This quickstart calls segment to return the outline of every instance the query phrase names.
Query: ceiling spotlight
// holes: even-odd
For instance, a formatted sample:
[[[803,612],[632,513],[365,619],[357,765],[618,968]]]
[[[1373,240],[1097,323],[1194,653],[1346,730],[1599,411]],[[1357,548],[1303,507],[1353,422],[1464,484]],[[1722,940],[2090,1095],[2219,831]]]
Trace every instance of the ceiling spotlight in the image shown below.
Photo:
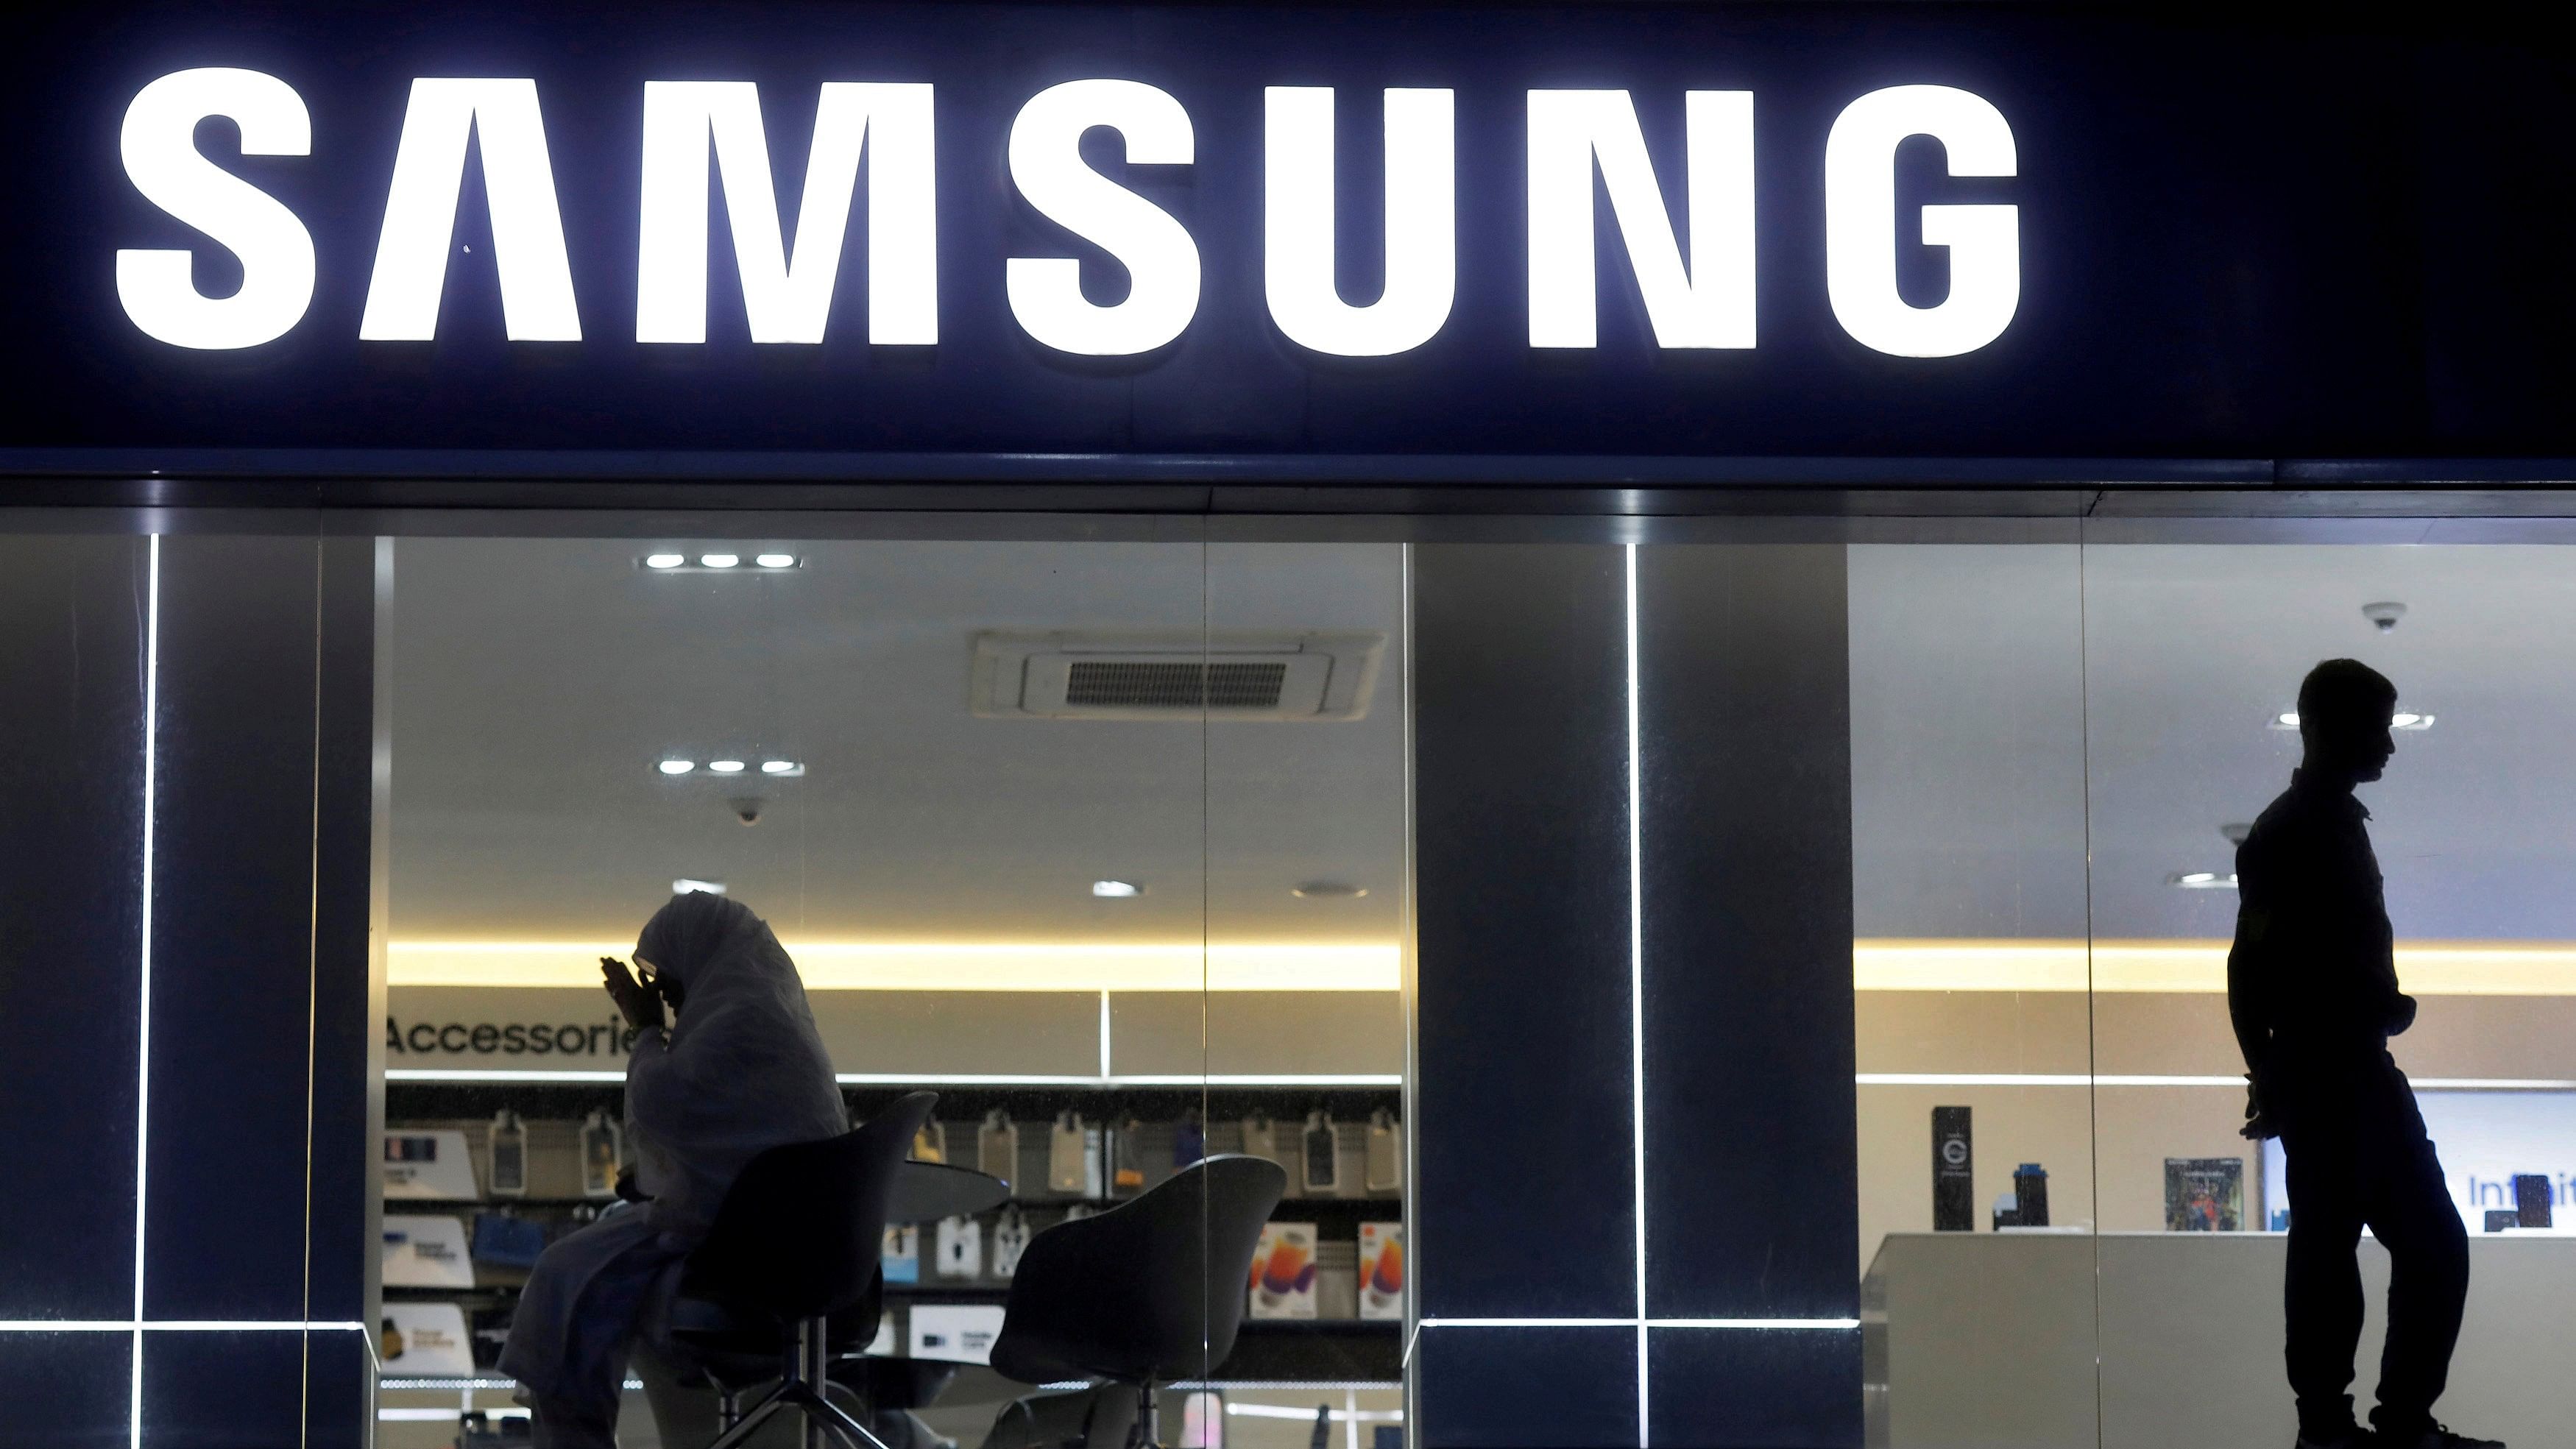
[[[715,773],[724,774],[741,773],[745,768],[745,762],[735,759],[711,760],[706,768]]]
[[[2383,634],[2392,632],[2407,612],[2407,606],[2401,602],[2392,601],[2371,602],[2362,606],[2363,615]]]
[[[2250,836],[2252,824],[2248,822],[2233,822],[2220,825],[2219,830],[2223,837],[2234,845],[2242,846]]]
[[[725,882],[683,878],[672,881],[672,892],[677,895],[700,893],[722,896],[728,892]]]
[[[2206,871],[2169,874],[2166,879],[2168,885],[2183,889],[2201,889],[2232,890],[2238,888],[2238,877],[2233,873],[2222,874]]]
[[[683,759],[664,759],[658,763],[657,768],[661,774],[673,776],[682,775],[692,772],[696,768],[695,761]]]
[[[699,562],[703,567],[711,569],[729,569],[737,566],[740,562],[739,555],[728,553],[709,553],[701,556]]]
[[[801,767],[794,761],[779,759],[769,759],[762,762],[759,768],[763,774],[774,775],[802,774]]]
[[[646,567],[657,570],[666,570],[681,567],[686,561],[686,556],[678,553],[655,553],[645,556],[643,561]]]
[[[1368,888],[1343,882],[1327,881],[1311,881],[1292,887],[1292,895],[1302,899],[1354,899],[1368,896]]]
[[[1095,881],[1090,890],[1095,898],[1131,898],[1143,895],[1143,887],[1135,883],[1125,881],[1104,879]]]
[[[763,569],[789,569],[796,566],[797,561],[794,555],[783,553],[764,553],[756,556],[755,563]]]

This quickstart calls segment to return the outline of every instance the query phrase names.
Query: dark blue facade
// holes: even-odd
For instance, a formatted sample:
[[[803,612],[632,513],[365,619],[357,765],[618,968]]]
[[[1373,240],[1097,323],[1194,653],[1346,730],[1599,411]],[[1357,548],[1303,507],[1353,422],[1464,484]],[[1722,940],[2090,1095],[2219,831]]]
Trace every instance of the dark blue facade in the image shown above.
[[[62,448],[693,450],[969,456],[1190,454],[1237,458],[2038,459],[2543,458],[2566,453],[2557,416],[2576,289],[2560,261],[2576,238],[2576,182],[2558,165],[2576,93],[2564,56],[2531,38],[2419,18],[2405,30],[2291,28],[2112,7],[1944,6],[1506,9],[641,4],[92,7],[35,19],[0,64],[13,114],[0,324],[24,355],[1,440],[17,471],[83,470]],[[924,81],[936,88],[939,342],[926,348],[866,343],[863,186],[821,345],[751,343],[721,198],[715,203],[705,344],[635,341],[643,83],[682,78],[758,81],[782,212],[793,222],[821,82]],[[1658,348],[1608,205],[1598,206],[1600,335],[1592,350],[1530,346],[1525,151],[1532,88],[1628,90],[1676,226],[1684,230],[1682,99],[1693,88],[1753,92],[1758,336],[1752,349]],[[1394,85],[1456,91],[1457,291],[1448,321],[1426,345],[1388,358],[1331,358],[1288,341],[1263,295],[1263,86],[1337,87],[1340,290],[1364,302],[1381,287],[1380,91]],[[228,121],[199,127],[203,153],[278,198],[312,234],[319,272],[308,312],[278,341],[231,352],[188,351],[145,337],[118,305],[114,257],[121,248],[194,248],[199,289],[218,297],[238,285],[239,262],[141,196],[118,157],[128,102],[156,76],[207,65],[252,68],[291,85],[311,114],[311,154],[242,157]],[[1919,206],[1983,202],[2018,207],[2022,286],[2016,316],[1995,342],[1954,358],[1891,357],[1855,341],[1827,304],[1823,151],[1836,116],[1871,90],[1920,83],[1973,91],[2009,122],[2019,161],[2011,177],[1952,177],[1938,142],[1905,141],[1895,163],[1899,285],[1914,306],[1947,295],[1948,248],[1920,245]],[[357,340],[410,81],[440,75],[532,78],[540,100],[580,318],[579,342],[505,341],[481,167],[468,163],[435,342]],[[1033,341],[1004,299],[1008,257],[1079,257],[1093,302],[1125,296],[1126,268],[1019,197],[1005,156],[1021,104],[1050,83],[1105,76],[1159,86],[1187,109],[1197,145],[1190,165],[1124,165],[1114,132],[1089,132],[1083,155],[1189,230],[1205,271],[1196,317],[1172,344],[1132,358],[1076,358]]]

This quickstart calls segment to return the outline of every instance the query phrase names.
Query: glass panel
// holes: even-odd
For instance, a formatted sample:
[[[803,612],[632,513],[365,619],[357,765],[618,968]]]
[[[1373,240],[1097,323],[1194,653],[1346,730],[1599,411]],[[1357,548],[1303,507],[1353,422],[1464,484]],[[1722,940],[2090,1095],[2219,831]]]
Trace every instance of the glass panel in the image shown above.
[[[2446,1331],[2462,1235],[2469,1269],[2465,1322],[2435,1414],[2479,1436],[2537,1444],[2559,1434],[2566,1397],[2543,1323],[2576,1281],[2565,1228],[2521,1227],[2525,1216],[2567,1222],[2576,1132],[2576,920],[2568,890],[2576,776],[2565,748],[2576,577],[2551,547],[2150,544],[2089,546],[2085,563],[2102,1212],[2103,1442],[2289,1442],[2302,1411],[2323,1434],[2352,1371],[2335,1349],[2355,1261],[2363,1291],[2355,1407],[2419,1417],[2437,1351],[2399,1352],[2387,1385],[2377,1375],[2393,1265],[2414,1264],[2426,1284],[2407,1314],[2429,1339]],[[2267,1034],[2264,1114],[2288,1133],[2263,1145],[2244,1139],[2246,1061],[2229,1017],[2230,943],[2243,947],[2248,1024]],[[2283,1279],[2299,1233],[2316,1254],[2318,1289],[2291,1310],[2327,1340],[2302,1371],[2310,1392],[2297,1400],[2283,1373]],[[2326,659],[2355,659],[2394,685],[2396,730],[2380,735],[2389,707],[2366,694],[2321,694],[2297,722],[2303,678]],[[2383,929],[2414,1018],[2381,1052],[2377,1029],[2406,1024],[2381,975]],[[2369,711],[2356,754],[2334,722]]]
[[[1403,1429],[1400,1347],[1405,1307],[1403,1079],[1407,1041],[1402,980],[1408,859],[1403,548],[1393,544],[1212,544],[1208,578],[1208,653],[1218,667],[1281,661],[1287,689],[1234,712],[1211,709],[1207,730],[1209,979],[1203,1115],[1210,1152],[1256,1154],[1278,1163],[1286,1195],[1239,1239],[1230,1193],[1210,1197],[1211,1272],[1225,1275],[1208,1288],[1245,1313],[1231,1348],[1205,1374],[1220,1398],[1228,1446],[1304,1446],[1320,1428],[1330,1446],[1373,1445]]]
[[[387,1285],[388,1379],[434,1386],[387,1393],[388,1407],[457,1409],[470,1384],[506,1412],[497,1353],[539,1251],[613,1212],[657,1211],[702,1168],[727,1182],[747,1153],[643,1150],[705,1127],[757,1146],[799,1136],[796,1032],[687,1085],[679,1124],[620,1094],[630,1058],[664,1049],[632,1038],[601,985],[601,955],[632,961],[639,927],[678,892],[719,892],[767,921],[794,964],[849,1117],[865,1123],[920,1089],[939,1098],[910,1155],[956,1170],[901,1177],[883,1262],[882,1317],[834,1329],[869,1356],[835,1365],[832,1377],[892,1443],[919,1431],[980,1443],[1007,1404],[1073,1372],[1025,1358],[1010,1377],[983,1366],[1029,1237],[1132,1198],[1171,1172],[1173,1127],[1200,1092],[1205,758],[1196,680],[1205,581],[1198,543],[903,543],[677,537],[645,540],[397,540],[389,655],[392,747],[389,1137],[429,1160],[390,1191],[389,1227],[453,1238],[451,1261],[406,1265]],[[631,1434],[656,1424],[666,1444],[704,1443],[720,1409],[702,1375],[742,1369],[686,1333],[638,1348],[623,1412]],[[656,1203],[618,1210],[610,1193],[622,1154]],[[683,991],[676,1018],[683,1044],[707,995]],[[415,1358],[449,1341],[457,1357]]]
[[[2070,544],[1851,546],[1849,556],[1853,897],[1860,1243],[1868,1443],[1878,1446],[2091,1444],[2096,1424],[2091,1233],[2097,1220],[2087,976],[2080,552]]]

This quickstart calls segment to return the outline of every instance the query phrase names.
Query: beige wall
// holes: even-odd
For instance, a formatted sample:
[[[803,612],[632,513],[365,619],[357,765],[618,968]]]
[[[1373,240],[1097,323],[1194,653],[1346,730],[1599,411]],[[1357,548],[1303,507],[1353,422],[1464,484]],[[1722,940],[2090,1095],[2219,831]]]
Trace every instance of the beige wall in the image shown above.
[[[1113,992],[1109,994],[1111,1069],[1113,1075],[1396,1074],[1405,1062],[1401,997],[1394,992]],[[1096,992],[819,991],[808,997],[837,1070],[848,1073],[1089,1076],[1100,1072],[1102,995]],[[605,1033],[583,1035],[578,1053],[474,1052],[470,1032],[474,1026],[605,1026],[617,1018],[605,992],[549,988],[394,987],[389,990],[389,1011],[407,1047],[387,1052],[390,1067],[452,1069],[617,1070],[624,1058],[605,1049]],[[418,1027],[465,1027],[464,1051],[409,1049]]]

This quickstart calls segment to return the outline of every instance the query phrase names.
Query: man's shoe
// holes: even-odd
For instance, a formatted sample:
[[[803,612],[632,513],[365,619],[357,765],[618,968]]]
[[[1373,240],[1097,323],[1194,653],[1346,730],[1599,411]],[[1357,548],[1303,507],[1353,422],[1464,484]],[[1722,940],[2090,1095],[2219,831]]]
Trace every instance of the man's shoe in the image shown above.
[[[2459,1434],[2444,1426],[2436,1425],[2411,1438],[2390,1436],[2384,1433],[2377,1436],[2375,1441],[2380,1449],[2507,1449],[2503,1442],[2475,1438]]]
[[[2329,1437],[2314,1437],[2303,1431],[2296,1440],[2294,1449],[2376,1449],[2378,1442],[2369,1431],[2356,1426]]]

